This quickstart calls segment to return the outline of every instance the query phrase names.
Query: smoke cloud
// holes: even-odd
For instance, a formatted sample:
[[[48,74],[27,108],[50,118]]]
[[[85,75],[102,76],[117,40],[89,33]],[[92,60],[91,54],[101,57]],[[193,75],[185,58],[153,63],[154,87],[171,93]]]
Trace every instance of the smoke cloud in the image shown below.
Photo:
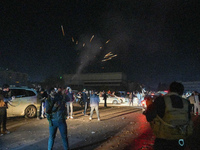
[[[102,47],[103,44],[98,36],[94,35],[91,35],[91,37],[87,36],[86,36],[79,41],[79,46],[78,44],[77,50],[80,54],[78,61],[79,65],[76,71],[76,74],[72,77],[72,81],[76,76],[77,78],[79,74],[80,75],[84,68],[88,66],[88,64],[93,62],[96,59],[97,55],[103,50],[99,47]]]

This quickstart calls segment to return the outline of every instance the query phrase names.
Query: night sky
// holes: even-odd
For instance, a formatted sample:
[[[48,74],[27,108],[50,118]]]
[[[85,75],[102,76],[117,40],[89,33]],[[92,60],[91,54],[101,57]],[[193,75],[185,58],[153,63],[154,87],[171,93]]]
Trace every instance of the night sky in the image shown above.
[[[199,81],[200,71],[200,0],[68,0],[64,2],[56,1],[44,1],[22,0],[11,2],[5,1],[0,1],[0,39],[0,67],[3,68],[26,73],[30,76],[30,81],[41,81],[50,76],[61,76],[66,73],[72,73],[76,74],[85,73],[112,72],[125,72],[129,80],[152,86],[156,85],[160,82],[167,83],[173,81]],[[105,55],[110,52],[118,56],[102,63]],[[65,35],[63,36],[61,25],[63,26]],[[71,41],[73,36],[75,42]],[[93,34],[94,38],[90,41]]]

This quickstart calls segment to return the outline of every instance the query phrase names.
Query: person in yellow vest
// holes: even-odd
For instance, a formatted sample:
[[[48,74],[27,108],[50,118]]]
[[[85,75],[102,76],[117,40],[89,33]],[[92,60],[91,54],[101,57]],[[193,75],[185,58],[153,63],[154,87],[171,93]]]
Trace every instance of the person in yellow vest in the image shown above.
[[[193,124],[191,120],[191,108],[189,101],[183,98],[182,99],[183,90],[184,92],[184,87],[181,83],[177,82],[172,82],[170,85],[169,89],[169,93],[163,96],[157,97],[152,104],[147,107],[146,116],[147,121],[150,122],[151,127],[156,137],[154,144],[154,150],[184,150],[186,146],[185,140],[188,136],[192,134],[193,128]]]

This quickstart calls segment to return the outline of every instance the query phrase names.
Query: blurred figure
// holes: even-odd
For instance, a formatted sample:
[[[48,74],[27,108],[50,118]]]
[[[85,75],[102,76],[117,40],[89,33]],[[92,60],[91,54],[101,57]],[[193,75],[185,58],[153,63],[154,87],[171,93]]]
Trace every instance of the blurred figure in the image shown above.
[[[56,93],[54,88],[51,88],[49,92],[49,96],[47,100],[46,101],[46,112],[47,118],[49,122],[49,135],[48,146],[48,150],[52,150],[53,148],[55,137],[56,137],[57,129],[59,129],[61,137],[62,137],[63,145],[63,146],[65,150],[69,150],[68,138],[67,133],[67,125],[65,120],[66,116],[66,106],[65,108],[66,100],[64,100],[68,98],[63,99],[61,88],[58,88],[58,92]]]
[[[48,96],[47,92],[42,88],[40,92],[38,94],[38,98],[40,101],[40,119],[45,118],[46,117],[45,112],[45,102]]]
[[[74,93],[73,93],[71,88],[69,86],[68,88],[67,86],[66,95],[68,95],[69,99],[66,104],[67,104],[67,119],[69,119],[69,118],[73,119],[73,103],[75,99]],[[69,112],[69,110],[71,113],[71,117]]]
[[[88,97],[86,93],[86,89],[84,89],[82,93],[82,99],[84,103],[85,108],[84,109],[84,113],[83,111],[84,116],[88,116],[86,110],[87,112],[88,99]]]
[[[100,98],[101,97],[103,97],[103,92],[101,90],[99,93]]]
[[[142,98],[140,93],[138,91],[136,95],[138,99],[138,106],[141,106],[141,100]]]
[[[84,104],[83,100],[82,93],[83,92],[78,92],[76,96],[77,96],[77,101],[81,106],[82,108]],[[83,113],[83,112],[82,111],[82,113]]]
[[[133,106],[133,94],[134,93],[130,92],[129,99],[129,106]]]
[[[0,92],[0,136],[2,136],[4,134],[8,134],[11,132],[9,131],[8,131],[6,127],[7,117],[7,110],[9,101],[10,101],[16,97],[11,97],[11,93],[9,89],[9,85],[8,84],[4,84],[2,87],[2,90]],[[2,123],[3,130],[1,133],[1,125]]]
[[[90,105],[91,109],[90,116],[89,120],[92,120],[93,113],[94,109],[95,109],[98,119],[98,121],[100,121],[99,108],[98,110],[99,106],[100,99],[99,96],[98,97],[97,92],[92,91],[90,97]]]
[[[107,95],[105,91],[103,91],[103,97],[104,103],[104,107],[107,107]]]
[[[190,103],[191,111],[193,115],[194,113],[194,104],[195,102],[194,97],[194,93],[192,93],[192,94],[188,99]]]
[[[194,103],[195,101],[194,106],[194,115],[200,115],[200,107],[199,96],[197,91],[195,91],[194,94]]]
[[[183,90],[184,92],[184,87],[181,83],[177,82],[172,82],[169,87],[169,91],[166,95],[157,97],[154,102],[147,107],[146,116],[147,121],[150,122],[151,127],[156,137],[154,145],[154,150],[184,150],[186,146],[185,140],[188,136],[192,134],[193,130],[193,124],[191,120],[190,106],[189,101],[183,98],[182,99]]]

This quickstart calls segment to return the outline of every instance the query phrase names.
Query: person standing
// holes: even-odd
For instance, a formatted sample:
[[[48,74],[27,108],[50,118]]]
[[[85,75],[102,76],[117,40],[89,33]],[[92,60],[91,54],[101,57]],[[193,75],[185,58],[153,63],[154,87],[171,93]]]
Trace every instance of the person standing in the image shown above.
[[[38,99],[40,100],[41,107],[40,105],[40,119],[42,119],[46,117],[45,112],[45,102],[48,96],[47,92],[43,89],[42,88],[38,95]]]
[[[141,95],[138,91],[137,93],[138,102],[138,106],[141,106]]]
[[[14,97],[11,97],[11,93],[9,89],[9,85],[8,84],[4,84],[2,87],[2,91],[0,91],[0,136],[2,136],[4,134],[8,134],[11,132],[9,131],[8,131],[6,127],[7,117],[7,110],[9,101],[10,101],[16,97],[12,96]],[[1,125],[2,123],[3,130],[1,133]]]
[[[184,92],[184,87],[181,83],[177,82],[172,82],[170,85],[169,89],[169,93],[163,96],[161,96],[157,97],[153,103],[152,103],[147,107],[146,116],[147,121],[150,122],[151,127],[156,137],[154,145],[154,150],[182,150],[186,147],[185,138],[192,134],[193,129],[192,125],[189,101],[183,98],[182,99],[183,90]]]
[[[90,97],[90,105],[91,109],[90,116],[89,120],[92,120],[93,113],[94,109],[95,109],[98,119],[99,122],[100,120],[99,109],[99,105],[100,99],[98,95],[97,96],[97,92],[92,91]]]
[[[192,94],[188,99],[190,103],[191,109],[191,113],[194,114],[194,104],[195,102],[194,97],[194,93],[192,93]]]
[[[75,97],[74,98],[74,93],[73,93],[71,88],[69,87],[67,87],[66,95],[67,94],[69,98],[69,99],[66,104],[67,104],[67,119],[71,118],[72,120],[73,118],[73,104]],[[69,111],[71,111],[71,117],[69,112]]]
[[[52,150],[53,148],[54,142],[56,135],[57,129],[59,129],[62,139],[64,149],[67,150],[69,150],[68,138],[67,133],[67,125],[65,120],[66,116],[66,107],[65,107],[67,96],[66,96],[64,100],[63,97],[61,89],[59,87],[57,94],[54,89],[55,88],[51,88],[49,92],[49,95],[47,100],[46,101],[46,112],[47,118],[49,122],[49,135],[48,146],[48,150]]]
[[[134,93],[130,92],[129,99],[129,106],[133,106],[133,94]]]
[[[104,103],[104,107],[107,107],[107,95],[105,91],[103,91],[103,95]]]
[[[200,105],[199,96],[197,91],[195,91],[194,94],[194,102],[195,100],[194,107],[194,115],[200,115]]]
[[[86,89],[84,89],[82,93],[82,99],[84,103],[85,108],[84,109],[84,113],[83,111],[84,116],[87,116],[87,111],[86,113],[87,109],[87,107],[88,103],[87,105],[88,101],[88,97],[86,93]]]

